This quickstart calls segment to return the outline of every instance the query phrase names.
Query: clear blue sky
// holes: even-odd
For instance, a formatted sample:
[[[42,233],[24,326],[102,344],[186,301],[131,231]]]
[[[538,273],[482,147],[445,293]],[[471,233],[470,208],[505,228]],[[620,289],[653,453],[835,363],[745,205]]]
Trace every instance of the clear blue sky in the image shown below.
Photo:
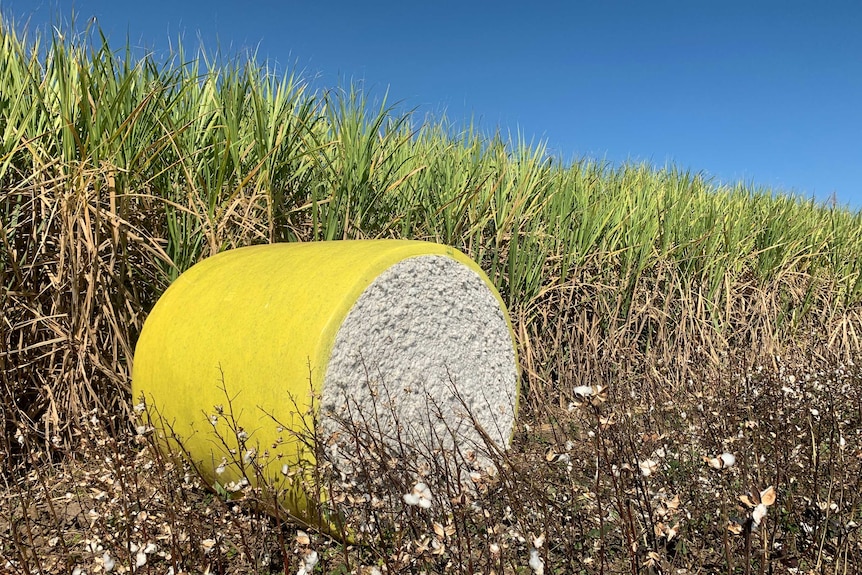
[[[198,39],[232,53],[250,49],[281,70],[301,69],[316,87],[332,87],[359,79],[374,96],[389,91],[389,100],[424,114],[445,112],[454,121],[476,118],[487,132],[499,128],[535,141],[546,140],[551,151],[566,160],[586,156],[618,163],[629,159],[661,166],[671,163],[729,182],[744,180],[825,200],[835,193],[839,203],[862,209],[862,1],[833,2],[683,1],[533,1],[366,1],[82,0],[0,0],[0,9],[19,24],[29,18],[31,31],[76,14],[80,26],[93,16],[119,49],[128,36],[133,44],[164,52],[182,34],[188,47],[196,47]]]

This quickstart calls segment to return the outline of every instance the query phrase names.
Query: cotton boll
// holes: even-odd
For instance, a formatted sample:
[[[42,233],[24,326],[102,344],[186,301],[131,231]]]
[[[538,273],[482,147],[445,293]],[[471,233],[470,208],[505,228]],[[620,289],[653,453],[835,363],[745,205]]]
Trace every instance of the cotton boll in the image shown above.
[[[529,566],[533,571],[534,575],[544,575],[544,563],[542,559],[539,554],[538,550],[534,548],[530,552]]]
[[[422,482],[418,482],[412,489],[411,493],[403,495],[403,499],[408,505],[415,506],[417,505],[423,509],[427,509],[431,507],[432,499],[431,491],[426,484]]]
[[[752,512],[752,518],[755,525],[759,525],[762,519],[766,516],[767,512],[767,508],[763,503],[758,504]]]
[[[115,566],[115,562],[113,558],[109,554],[108,552],[104,552],[102,559],[102,565],[105,572],[111,572]]]
[[[318,553],[313,550],[305,557],[305,564],[310,571],[317,564],[318,560]]]
[[[425,483],[419,482],[421,483],[417,483],[413,490],[422,497],[429,498],[431,497],[431,493],[429,488]]]
[[[306,575],[310,574],[313,570],[317,563],[319,558],[317,552],[312,550],[303,558],[303,562],[300,568],[297,572],[297,575]]]
[[[643,461],[638,462],[639,467],[642,475],[646,477],[650,476],[658,470],[658,463],[651,459],[648,459]]]

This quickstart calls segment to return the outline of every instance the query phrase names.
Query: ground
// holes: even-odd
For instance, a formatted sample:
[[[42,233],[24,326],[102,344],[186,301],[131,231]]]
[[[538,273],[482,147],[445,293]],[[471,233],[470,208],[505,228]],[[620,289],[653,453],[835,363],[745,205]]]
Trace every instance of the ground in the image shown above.
[[[141,573],[362,573],[467,572],[490,573],[854,573],[862,563],[862,372],[849,362],[774,357],[756,366],[727,359],[728,368],[664,389],[660,365],[650,377],[619,366],[615,380],[594,386],[567,386],[568,391],[543,403],[524,402],[511,450],[493,456],[497,467],[463,474],[454,459],[425,458],[406,449],[383,450],[366,441],[349,475],[329,464],[321,445],[320,481],[331,487],[330,506],[346,517],[356,544],[348,545],[316,529],[265,511],[276,487],[239,486],[233,495],[221,485],[206,486],[195,469],[154,449],[157,432],[139,420],[126,426],[119,415],[92,411],[78,423],[78,447],[49,462],[46,447],[21,434],[18,438],[28,456],[6,474],[0,513],[0,559],[6,572]],[[364,441],[364,431],[355,425],[344,430]]]

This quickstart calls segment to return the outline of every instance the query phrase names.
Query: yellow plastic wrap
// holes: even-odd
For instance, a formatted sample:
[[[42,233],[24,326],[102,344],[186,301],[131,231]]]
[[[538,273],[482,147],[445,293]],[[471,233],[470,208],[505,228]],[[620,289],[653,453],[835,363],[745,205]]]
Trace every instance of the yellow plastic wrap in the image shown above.
[[[356,300],[376,277],[397,262],[415,256],[437,254],[451,258],[475,271],[493,292],[505,314],[505,306],[490,281],[475,262],[454,248],[432,243],[402,240],[360,240],[311,243],[276,244],[247,247],[221,253],[197,264],[180,276],[159,300],[146,321],[135,351],[132,391],[135,403],[144,398],[158,432],[179,438],[186,453],[210,484],[229,491],[243,487],[242,477],[263,477],[279,486],[293,484],[281,498],[288,511],[311,522],[321,522],[294,477],[286,478],[302,461],[313,462],[313,453],[294,436],[312,431],[317,407],[314,396],[320,394],[335,335]]]

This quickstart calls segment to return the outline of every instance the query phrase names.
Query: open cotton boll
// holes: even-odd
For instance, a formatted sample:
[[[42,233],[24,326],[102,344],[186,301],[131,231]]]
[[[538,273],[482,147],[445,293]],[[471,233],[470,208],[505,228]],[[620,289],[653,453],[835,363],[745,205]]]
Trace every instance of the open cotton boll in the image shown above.
[[[724,452],[715,458],[704,457],[704,459],[711,468],[722,470],[731,467],[736,463],[736,457],[732,454],[728,452]]]
[[[534,574],[535,575],[544,575],[544,562],[540,556],[537,549],[534,548],[530,550],[530,558],[528,563]]]
[[[104,552],[102,559],[102,567],[105,572],[109,572],[113,570],[115,566],[115,561],[108,552]]]
[[[302,562],[298,571],[297,570],[297,575],[309,575],[314,569],[318,562],[319,558],[318,554],[315,550],[311,550],[303,557]]]
[[[752,512],[752,518],[755,525],[759,525],[762,519],[766,516],[767,512],[767,507],[761,503],[756,506]]]
[[[418,482],[414,487],[410,493],[403,495],[403,499],[408,505],[420,507],[426,509],[430,508],[432,503],[432,495],[430,490],[426,484],[422,482]]]

